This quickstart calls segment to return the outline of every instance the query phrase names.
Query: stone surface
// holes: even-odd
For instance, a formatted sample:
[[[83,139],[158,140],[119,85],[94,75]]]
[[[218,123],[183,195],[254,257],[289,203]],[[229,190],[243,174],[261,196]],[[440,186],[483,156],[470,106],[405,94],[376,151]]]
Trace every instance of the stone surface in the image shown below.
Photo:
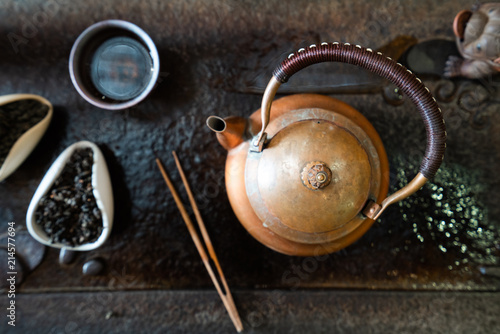
[[[154,162],[155,153],[162,159],[176,184],[182,184],[169,151],[177,150],[230,286],[237,289],[295,289],[304,288],[282,313],[270,311],[273,321],[258,328],[270,332],[304,326],[340,326],[341,330],[367,332],[379,322],[390,332],[450,332],[449,328],[466,331],[497,324],[482,305],[482,298],[487,295],[498,315],[498,294],[457,294],[456,305],[434,306],[426,318],[411,310],[422,310],[445,290],[500,291],[498,278],[480,274],[478,266],[499,266],[500,188],[500,108],[499,77],[473,81],[423,77],[423,81],[437,97],[447,122],[448,148],[443,166],[433,182],[401,204],[390,207],[364,237],[343,251],[319,259],[283,256],[264,247],[246,233],[232,212],[224,187],[224,151],[204,124],[210,114],[247,116],[261,106],[257,77],[268,78],[279,61],[298,48],[323,41],[343,41],[378,49],[405,34],[420,42],[432,39],[453,40],[452,22],[456,12],[470,7],[470,1],[297,1],[293,3],[278,1],[117,1],[28,0],[20,2],[0,1],[0,95],[23,92],[40,94],[54,103],[54,118],[44,138],[23,165],[0,186],[0,234],[11,220],[22,226],[31,197],[49,166],[64,148],[77,141],[86,139],[98,143],[106,157],[114,188],[116,212],[112,236],[102,248],[79,256],[82,263],[97,257],[106,258],[106,272],[96,277],[83,276],[79,265],[62,268],[58,263],[58,250],[50,249],[40,265],[19,288],[25,306],[32,299],[37,306],[25,311],[26,326],[38,322],[69,331],[95,315],[86,332],[108,324],[103,320],[108,311],[93,309],[65,322],[37,313],[43,303],[65,300],[64,305],[76,294],[58,295],[57,291],[87,292],[80,296],[88,302],[107,294],[92,294],[87,291],[199,289],[214,289],[173,201]],[[138,106],[121,112],[97,109],[83,100],[72,86],[68,71],[69,52],[77,36],[92,23],[109,18],[121,18],[137,24],[153,38],[160,52],[162,65],[158,84],[150,96]],[[416,173],[424,148],[425,130],[414,107],[405,99],[397,107],[386,102],[381,92],[385,84],[361,71],[319,65],[303,71],[308,81],[293,77],[289,91],[327,91],[362,112],[380,133],[391,163],[391,192],[397,189]],[[180,313],[172,306],[171,318],[160,317],[154,312],[148,313],[155,323],[176,326],[176,331],[224,331],[232,326],[216,296],[197,306],[197,293],[186,295],[186,309],[196,305],[189,322],[175,323]],[[307,289],[335,289],[410,290],[409,299],[394,299],[385,306],[386,294],[374,304],[368,303],[370,294],[360,294],[357,304],[345,304],[340,312],[326,312],[310,297],[326,298],[325,305],[333,308],[337,291],[313,292]],[[135,294],[119,293],[111,324],[136,316],[140,308],[159,307],[156,291],[144,294],[142,305],[130,302]],[[241,300],[246,320],[251,312],[268,307],[251,294]],[[375,312],[368,322],[362,317],[349,316],[359,309]],[[163,292],[167,301],[176,300],[175,292]],[[227,324],[220,329],[213,317]],[[350,86],[349,94],[336,88]],[[420,290],[436,291],[431,295]]]

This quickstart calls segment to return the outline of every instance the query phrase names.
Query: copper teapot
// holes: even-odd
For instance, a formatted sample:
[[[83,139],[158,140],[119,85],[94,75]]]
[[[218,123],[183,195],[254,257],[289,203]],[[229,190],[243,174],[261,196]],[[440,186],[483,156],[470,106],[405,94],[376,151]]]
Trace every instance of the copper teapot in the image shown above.
[[[284,254],[302,256],[315,256],[340,250],[360,238],[388,206],[409,196],[422,187],[437,171],[442,161],[445,149],[446,131],[441,111],[432,95],[417,77],[403,66],[378,52],[349,44],[323,43],[300,49],[292,54],[276,68],[264,94],[261,107],[247,119],[237,117],[221,118],[213,115],[207,119],[207,125],[215,132],[221,145],[228,150],[225,175],[228,197],[238,219],[251,235],[268,247]],[[391,81],[404,92],[417,107],[425,123],[427,134],[427,148],[418,173],[412,181],[403,188],[387,197],[389,180],[389,166],[386,153],[380,138],[375,129],[363,115],[345,103],[329,97],[313,94],[301,94],[289,96],[273,101],[278,88],[294,74],[307,66],[326,61],[342,62],[356,65],[369,70]]]

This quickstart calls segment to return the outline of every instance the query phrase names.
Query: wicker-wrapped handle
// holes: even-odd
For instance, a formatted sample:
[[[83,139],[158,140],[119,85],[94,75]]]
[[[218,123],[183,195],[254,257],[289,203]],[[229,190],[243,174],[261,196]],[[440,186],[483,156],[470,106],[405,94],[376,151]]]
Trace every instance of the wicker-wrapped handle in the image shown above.
[[[269,117],[272,101],[281,83],[285,83],[293,74],[310,65],[323,62],[341,62],[360,66],[387,79],[401,89],[417,107],[424,121],[427,134],[427,144],[425,154],[420,167],[418,175],[407,186],[387,198],[378,208],[372,207],[367,215],[372,218],[376,218],[387,206],[408,196],[420,188],[426,181],[434,176],[443,160],[446,144],[446,131],[443,117],[440,109],[431,93],[413,73],[400,64],[385,56],[379,52],[346,43],[323,43],[319,45],[312,45],[294,52],[276,68],[263,96],[261,111],[262,115],[262,129],[258,138],[255,143],[262,149],[266,137],[265,130],[269,121]]]

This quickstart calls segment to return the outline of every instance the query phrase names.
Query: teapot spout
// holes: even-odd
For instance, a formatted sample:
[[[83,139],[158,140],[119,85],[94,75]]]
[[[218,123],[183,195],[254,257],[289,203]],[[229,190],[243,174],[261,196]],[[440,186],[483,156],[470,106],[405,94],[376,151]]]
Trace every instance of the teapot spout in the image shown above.
[[[216,116],[209,116],[206,122],[207,126],[213,131],[216,132],[217,138],[219,142],[226,150],[230,150],[236,147],[246,140],[247,134],[248,121],[241,117],[232,116],[224,119],[220,117]]]

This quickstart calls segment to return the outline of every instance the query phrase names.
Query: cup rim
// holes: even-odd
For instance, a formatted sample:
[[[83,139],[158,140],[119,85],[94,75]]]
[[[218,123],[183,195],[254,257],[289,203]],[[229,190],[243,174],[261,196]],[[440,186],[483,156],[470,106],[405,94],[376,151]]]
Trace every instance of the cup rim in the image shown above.
[[[138,26],[130,22],[122,20],[104,20],[96,23],[90,26],[83,31],[76,40],[71,50],[69,61],[69,70],[72,83],[80,95],[88,102],[102,109],[115,110],[125,109],[134,106],[146,98],[155,86],[159,75],[160,67],[159,55],[156,47],[153,41],[147,33]],[[115,103],[109,103],[102,100],[92,94],[85,86],[82,82],[79,70],[79,58],[85,48],[86,44],[95,36],[100,32],[114,28],[121,29],[135,35],[147,48],[152,60],[152,71],[151,78],[147,86],[138,96],[126,101]]]

